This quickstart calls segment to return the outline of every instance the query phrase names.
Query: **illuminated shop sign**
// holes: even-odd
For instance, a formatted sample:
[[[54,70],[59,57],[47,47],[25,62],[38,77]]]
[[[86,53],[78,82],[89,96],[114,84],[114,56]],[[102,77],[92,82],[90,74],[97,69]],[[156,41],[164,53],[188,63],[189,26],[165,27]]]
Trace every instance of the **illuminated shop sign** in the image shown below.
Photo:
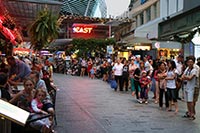
[[[93,26],[92,25],[84,24],[73,24],[72,30],[73,28],[73,33],[79,33],[90,34],[92,32],[93,28]]]
[[[73,32],[76,33],[91,33],[91,32],[93,28],[85,27],[73,27]]]
[[[15,39],[15,37],[11,30],[6,27],[4,27],[3,23],[3,19],[0,15],[0,30],[3,35],[8,39],[10,39],[10,41],[14,44],[16,44]]]

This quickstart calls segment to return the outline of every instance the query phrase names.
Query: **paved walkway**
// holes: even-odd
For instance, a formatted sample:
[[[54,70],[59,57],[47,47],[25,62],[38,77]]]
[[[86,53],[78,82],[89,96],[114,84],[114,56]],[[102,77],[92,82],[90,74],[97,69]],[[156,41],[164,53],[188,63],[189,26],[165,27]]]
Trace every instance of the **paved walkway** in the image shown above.
[[[177,133],[200,133],[200,105],[198,102],[197,109],[197,116],[196,120],[192,121],[182,117],[186,109],[186,105],[184,101],[179,101],[179,105],[180,111],[176,116],[173,112],[167,112],[164,110],[159,110],[158,104],[154,104],[151,99],[149,104],[140,104],[136,102],[135,97],[132,97],[130,92],[116,92],[112,90],[108,84],[98,79],[91,80],[87,77],[82,77],[72,76],[60,74],[54,74],[54,83],[58,86],[59,90],[57,93],[56,112],[58,124],[55,129],[59,133],[122,133]]]

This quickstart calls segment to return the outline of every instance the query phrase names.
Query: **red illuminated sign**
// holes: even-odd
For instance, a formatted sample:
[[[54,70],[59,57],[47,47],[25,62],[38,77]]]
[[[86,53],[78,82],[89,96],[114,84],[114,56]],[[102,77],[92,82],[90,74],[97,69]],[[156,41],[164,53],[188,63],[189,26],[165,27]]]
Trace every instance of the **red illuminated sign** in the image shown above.
[[[89,27],[83,27],[77,26],[79,27],[73,27],[73,32],[76,33],[91,33],[91,32],[93,28]]]
[[[10,39],[11,42],[16,45],[15,37],[13,33],[12,34],[11,30],[3,26],[3,21],[1,20],[3,20],[1,16],[0,19],[0,30],[1,30],[3,35],[7,38]]]

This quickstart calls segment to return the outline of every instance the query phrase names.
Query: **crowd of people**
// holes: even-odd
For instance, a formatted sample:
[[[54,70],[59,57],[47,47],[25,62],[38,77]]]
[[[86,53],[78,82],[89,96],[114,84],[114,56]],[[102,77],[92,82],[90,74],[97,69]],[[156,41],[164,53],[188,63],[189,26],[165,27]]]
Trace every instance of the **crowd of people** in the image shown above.
[[[199,74],[199,70],[200,62],[195,63],[196,61],[194,56],[188,56],[185,60],[181,54],[172,60],[153,60],[150,56],[130,55],[128,59],[124,58],[114,58],[116,59],[95,57],[86,59],[86,58],[63,60],[67,65],[71,64],[64,72],[66,74],[70,74],[80,76],[87,76],[91,79],[97,78],[109,83],[115,83],[114,88],[113,86],[114,91],[127,91],[131,90],[131,94],[136,97],[139,104],[149,104],[149,91],[152,91],[154,95],[153,98],[156,105],[158,103],[159,108],[163,110],[163,104],[164,102],[167,111],[173,111],[178,114],[179,109],[178,104],[178,100],[183,99],[187,102],[187,110],[183,117],[194,120],[196,112],[195,107],[199,94],[199,85],[200,81]],[[0,72],[0,98],[5,100],[15,105],[32,113],[50,114],[51,117],[36,121],[31,123],[30,126],[45,133],[53,132],[52,126],[53,124],[55,113],[54,103],[50,94],[49,95],[51,89],[57,89],[52,85],[53,79],[53,70],[56,71],[55,63],[54,59],[35,57],[30,58],[26,57],[21,58],[19,57],[10,56],[8,57],[1,57]],[[18,92],[13,92],[13,87],[14,89],[21,83],[23,83],[24,89]],[[179,91],[181,88],[183,93],[179,97]],[[164,98],[165,101],[163,102],[163,96]],[[171,108],[175,106],[175,109]]]
[[[0,72],[0,98],[29,112],[32,117],[36,114],[43,114],[48,116],[48,117],[31,122],[28,126],[43,133],[51,133],[55,131],[53,129],[55,112],[54,105],[55,104],[50,94],[50,90],[55,89],[56,92],[56,87],[52,83],[52,75],[50,67],[50,62],[46,59],[42,60],[41,58],[30,58],[26,57],[22,58],[11,56],[6,57],[1,57]],[[12,126],[12,132],[22,132],[26,129],[20,127],[13,123]],[[18,85],[23,85],[23,89],[19,90]]]
[[[142,104],[143,103],[149,103],[149,98],[148,94],[150,90],[154,94],[153,98],[156,105],[158,103],[160,109],[163,109],[163,103],[165,103],[166,111],[173,111],[172,107],[176,107],[174,110],[175,114],[179,112],[178,104],[178,100],[184,99],[187,103],[187,112],[182,116],[190,119],[194,121],[196,112],[195,107],[199,94],[199,70],[200,62],[196,63],[195,64],[196,60],[194,56],[189,56],[184,60],[183,55],[178,55],[175,59],[165,60],[153,60],[150,56],[140,57],[140,55],[130,55],[129,59],[123,58],[119,58],[112,61],[110,58],[88,58],[88,61],[84,58],[74,61],[80,65],[80,76],[87,74],[89,78],[94,79],[94,77],[99,78],[99,72],[102,80],[112,84],[114,90],[117,91],[119,88],[119,91],[128,91],[130,88],[133,96],[136,96],[137,101]],[[113,79],[116,85],[113,85]],[[178,91],[182,90],[181,93]]]

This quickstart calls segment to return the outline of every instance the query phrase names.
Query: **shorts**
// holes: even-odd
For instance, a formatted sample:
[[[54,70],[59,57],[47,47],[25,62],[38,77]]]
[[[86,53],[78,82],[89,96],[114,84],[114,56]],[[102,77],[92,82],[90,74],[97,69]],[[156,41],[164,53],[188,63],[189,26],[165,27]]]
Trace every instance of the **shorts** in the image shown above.
[[[196,87],[194,89],[194,96],[193,101],[196,102],[198,101],[199,94],[200,88]]]
[[[186,102],[193,102],[194,98],[194,90],[192,91],[185,91],[185,98]]]

